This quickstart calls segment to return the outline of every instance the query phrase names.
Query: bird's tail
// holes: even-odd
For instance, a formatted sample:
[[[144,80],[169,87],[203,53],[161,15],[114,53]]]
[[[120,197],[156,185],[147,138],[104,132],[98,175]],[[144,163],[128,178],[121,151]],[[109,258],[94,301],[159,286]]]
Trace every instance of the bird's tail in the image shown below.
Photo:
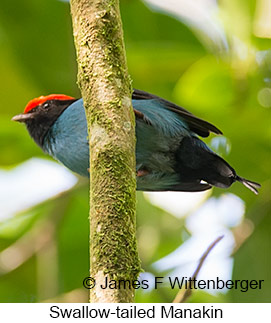
[[[258,189],[262,187],[261,186],[259,183],[248,180],[237,175],[236,178],[236,180],[243,184],[245,186],[253,192],[253,193],[258,194]]]
[[[195,182],[202,180],[210,185],[222,188],[228,188],[237,180],[256,194],[258,194],[258,190],[261,186],[260,184],[243,178],[237,175],[234,169],[222,158],[213,152],[201,141],[195,137],[187,137],[182,140],[176,157],[177,163],[177,172],[179,172],[182,183],[189,181],[190,182]]]

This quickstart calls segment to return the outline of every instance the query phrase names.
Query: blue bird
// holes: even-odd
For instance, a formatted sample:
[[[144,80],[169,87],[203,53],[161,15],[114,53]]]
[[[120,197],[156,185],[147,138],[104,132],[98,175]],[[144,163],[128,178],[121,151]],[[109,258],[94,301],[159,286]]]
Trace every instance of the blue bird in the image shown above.
[[[224,160],[210,149],[198,136],[208,137],[210,133],[223,134],[220,130],[210,123],[198,118],[183,108],[159,97],[140,90],[133,90],[132,103],[136,119],[136,155],[137,189],[145,191],[183,191],[194,192],[207,190],[214,186],[222,188],[228,188],[236,181],[240,182],[256,194],[261,185],[238,176],[233,168]],[[44,96],[31,100],[27,105],[23,114],[15,116],[13,120],[25,123],[30,135],[39,146],[47,153],[73,171],[84,176],[88,176],[89,160],[89,149],[86,117],[82,99],[77,99],[64,95],[54,95]]]

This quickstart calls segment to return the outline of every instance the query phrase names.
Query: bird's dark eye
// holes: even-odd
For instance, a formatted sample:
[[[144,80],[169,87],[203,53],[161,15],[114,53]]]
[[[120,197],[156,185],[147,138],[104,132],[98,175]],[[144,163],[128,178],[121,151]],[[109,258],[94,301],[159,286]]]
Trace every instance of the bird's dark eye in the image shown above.
[[[44,109],[49,108],[50,104],[49,106],[49,103],[44,103],[43,108],[46,108]]]

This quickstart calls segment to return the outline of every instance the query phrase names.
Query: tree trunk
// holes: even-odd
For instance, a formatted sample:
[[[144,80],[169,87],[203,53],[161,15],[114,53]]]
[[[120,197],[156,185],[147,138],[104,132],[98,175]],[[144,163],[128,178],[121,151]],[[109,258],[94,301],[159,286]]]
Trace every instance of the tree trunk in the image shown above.
[[[96,284],[90,293],[90,302],[134,302],[134,289],[127,288],[120,280],[136,281],[141,268],[137,250],[135,210],[136,195],[135,156],[135,119],[131,101],[131,83],[128,73],[125,54],[121,19],[118,0],[71,0],[71,7],[75,44],[77,52],[78,68],[78,81],[84,102],[88,124],[90,153],[90,276],[95,279]],[[99,286],[105,284],[106,279],[113,280],[122,286],[116,289],[103,289]]]

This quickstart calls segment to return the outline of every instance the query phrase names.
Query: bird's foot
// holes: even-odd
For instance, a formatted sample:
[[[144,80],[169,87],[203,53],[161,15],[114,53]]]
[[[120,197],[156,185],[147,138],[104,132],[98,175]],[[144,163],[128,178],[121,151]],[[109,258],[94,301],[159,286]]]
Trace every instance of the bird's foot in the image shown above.
[[[137,177],[141,177],[149,174],[149,172],[147,170],[143,169],[139,170],[136,172]]]

